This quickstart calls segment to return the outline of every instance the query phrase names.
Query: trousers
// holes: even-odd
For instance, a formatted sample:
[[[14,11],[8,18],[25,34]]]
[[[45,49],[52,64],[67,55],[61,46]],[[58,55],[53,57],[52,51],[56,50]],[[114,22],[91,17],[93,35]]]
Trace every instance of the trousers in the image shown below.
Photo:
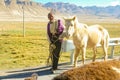
[[[52,55],[52,69],[55,70],[57,69],[58,65],[58,63],[60,55],[61,47],[62,41],[59,40],[57,41],[53,44],[57,47],[53,50]]]

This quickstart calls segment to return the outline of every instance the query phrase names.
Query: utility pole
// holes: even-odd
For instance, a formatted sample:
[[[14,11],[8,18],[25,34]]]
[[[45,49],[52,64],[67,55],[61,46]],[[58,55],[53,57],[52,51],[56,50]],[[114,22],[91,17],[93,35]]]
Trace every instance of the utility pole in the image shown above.
[[[25,30],[24,19],[24,4],[22,5],[23,13],[23,37],[25,37]]]

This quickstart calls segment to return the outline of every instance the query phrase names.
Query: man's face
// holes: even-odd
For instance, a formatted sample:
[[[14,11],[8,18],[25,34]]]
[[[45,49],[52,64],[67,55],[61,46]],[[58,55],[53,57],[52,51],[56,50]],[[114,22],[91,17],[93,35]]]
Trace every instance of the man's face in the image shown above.
[[[48,19],[51,21],[54,19],[53,14],[49,13],[51,14],[48,14]]]

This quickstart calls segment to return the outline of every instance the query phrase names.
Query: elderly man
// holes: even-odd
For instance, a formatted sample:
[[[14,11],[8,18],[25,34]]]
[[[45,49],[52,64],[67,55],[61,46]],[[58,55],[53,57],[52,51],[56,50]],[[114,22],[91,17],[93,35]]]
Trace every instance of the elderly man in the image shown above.
[[[51,54],[52,66],[51,70],[54,74],[54,72],[57,68],[60,54],[61,47],[62,41],[63,40],[59,38],[61,34],[62,34],[64,29],[64,25],[62,24],[61,20],[58,20],[54,19],[53,13],[48,13],[48,17],[49,21],[47,25],[47,32],[49,43],[50,43],[50,47],[48,48],[50,48],[50,52],[52,55]]]

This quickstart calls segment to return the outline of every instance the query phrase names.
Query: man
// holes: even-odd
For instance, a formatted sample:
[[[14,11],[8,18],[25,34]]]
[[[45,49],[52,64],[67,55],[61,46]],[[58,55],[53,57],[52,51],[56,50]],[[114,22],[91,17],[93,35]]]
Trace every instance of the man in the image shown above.
[[[49,21],[47,27],[47,32],[48,38],[50,45],[49,49],[50,47],[50,52],[52,55],[51,54],[52,65],[52,69],[51,69],[54,74],[55,70],[57,70],[58,63],[60,54],[61,47],[62,41],[62,39],[59,39],[59,38],[62,33],[64,29],[64,25],[62,24],[61,20],[55,20],[53,14],[54,13],[48,13],[48,17]]]

